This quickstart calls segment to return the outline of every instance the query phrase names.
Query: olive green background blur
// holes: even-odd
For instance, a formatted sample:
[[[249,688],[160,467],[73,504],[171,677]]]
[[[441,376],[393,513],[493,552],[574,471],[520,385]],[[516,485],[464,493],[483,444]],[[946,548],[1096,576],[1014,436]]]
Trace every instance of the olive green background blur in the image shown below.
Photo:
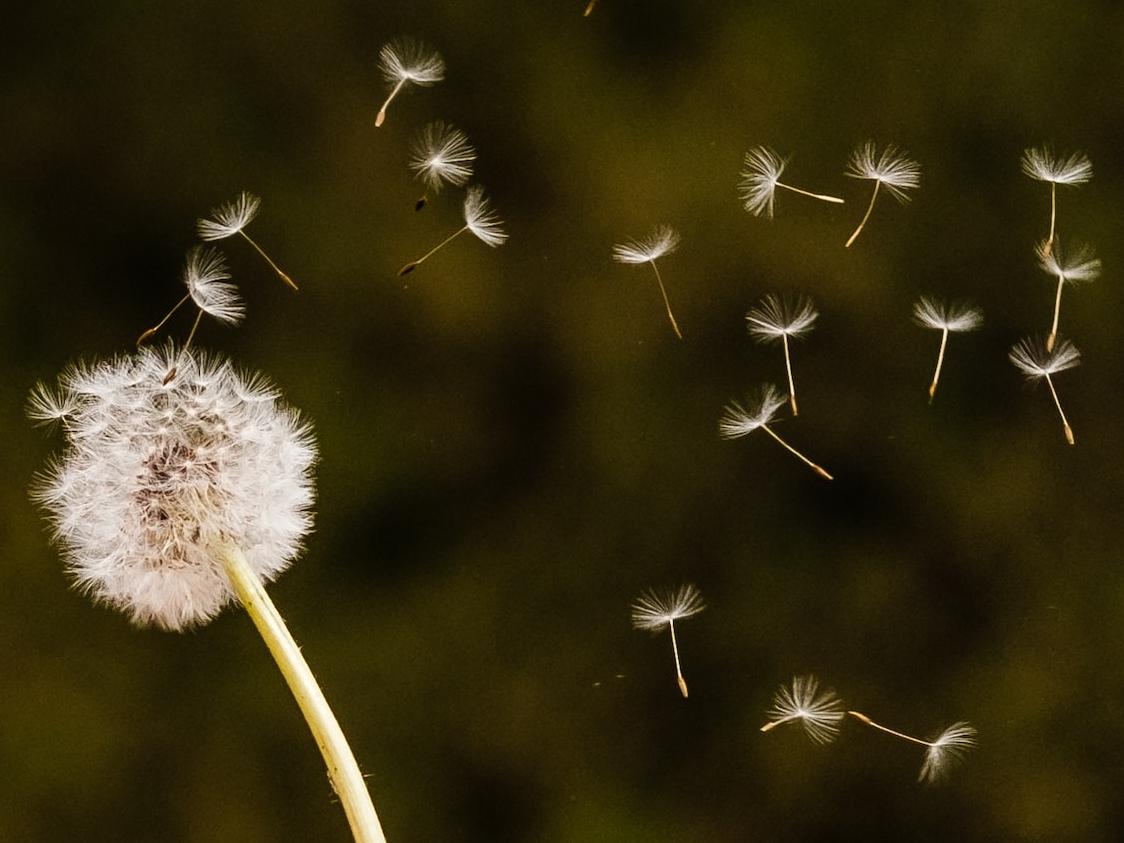
[[[247,188],[264,199],[250,232],[302,286],[292,295],[243,241],[222,244],[250,311],[238,330],[204,322],[198,342],[270,375],[315,424],[321,450],[317,526],[304,556],[270,588],[353,743],[390,841],[1100,840],[1123,837],[1124,684],[1122,230],[1124,191],[1124,9],[1113,3],[603,1],[584,19],[584,2],[206,2],[30,4],[6,13],[0,84],[0,432],[0,840],[346,841],[348,830],[307,727],[247,617],[235,609],[188,635],[139,629],[73,590],[26,486],[60,441],[23,419],[26,392],[73,359],[121,353],[182,294],[178,274],[198,217]],[[1005,356],[1013,341],[1048,328],[1054,292],[1031,249],[1048,225],[1049,189],[1019,173],[1021,150],[1045,142],[1091,155],[1094,181],[1059,193],[1059,232],[1097,245],[1104,277],[1065,294],[1061,324],[1083,353],[1083,365],[1055,379],[1078,439],[1068,448],[1045,385],[1027,389]],[[716,436],[723,405],[783,373],[780,349],[750,342],[743,313],[767,291],[809,293],[822,310],[816,331],[794,348],[802,415],[776,428],[837,476],[828,484],[759,433],[732,443]],[[979,728],[979,746],[944,786],[917,785],[923,751],[848,721],[835,745],[815,747],[796,728],[757,733],[778,684],[813,671],[850,705],[892,726],[927,736],[962,718]],[[415,214],[419,187],[405,166],[411,137],[433,118],[461,126],[478,149],[477,175],[507,223],[511,241],[494,251],[466,234],[404,280],[395,271],[460,225],[459,190],[446,190]],[[882,198],[855,248],[842,248],[869,198],[869,184],[841,176],[851,150],[866,139],[900,145],[922,164],[922,187],[906,207]],[[697,583],[710,608],[679,628],[691,699],[678,698],[668,639],[630,630],[629,605],[644,588]],[[789,156],[792,183],[847,198],[841,207],[781,194],[774,222],[746,215],[735,190],[745,150],[760,143]],[[375,68],[379,46],[403,33],[432,42],[447,59],[447,81],[399,96],[381,130],[372,121],[386,90]],[[983,331],[953,337],[935,405],[925,403],[939,336],[910,324],[910,304],[923,292],[972,298],[986,310]],[[683,245],[660,264],[685,340],[673,337],[649,269],[612,263],[611,245],[666,221],[680,229]],[[168,331],[182,339],[191,320],[184,312]]]

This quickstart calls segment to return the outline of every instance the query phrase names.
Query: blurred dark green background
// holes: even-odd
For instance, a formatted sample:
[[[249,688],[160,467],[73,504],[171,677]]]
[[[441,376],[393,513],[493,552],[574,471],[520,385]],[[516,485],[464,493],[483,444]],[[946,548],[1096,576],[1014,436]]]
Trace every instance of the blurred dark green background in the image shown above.
[[[0,92],[0,319],[0,469],[9,482],[0,490],[0,840],[259,841],[348,839],[313,740],[249,620],[237,610],[186,636],[139,629],[73,591],[25,487],[59,440],[29,427],[21,411],[28,389],[76,357],[120,353],[182,294],[177,275],[197,217],[246,188],[264,198],[251,232],[303,286],[293,296],[243,242],[225,244],[250,312],[237,331],[205,323],[199,341],[269,374],[316,424],[322,453],[317,528],[305,556],[271,588],[352,741],[391,841],[1102,840],[1124,838],[1120,777],[1124,730],[1121,416],[1124,10],[1116,3],[604,1],[585,19],[584,2],[338,2],[28,4],[6,13]],[[1094,182],[1060,192],[1059,231],[1097,244],[1106,273],[1065,298],[1062,327],[1084,353],[1084,366],[1056,378],[1078,439],[1069,449],[1045,388],[1026,389],[1004,355],[1015,339],[1048,328],[1053,289],[1031,252],[1048,223],[1048,188],[1019,173],[1020,151],[1043,141],[1091,155]],[[795,349],[802,416],[777,428],[837,476],[827,484],[761,435],[724,443],[715,430],[724,403],[783,373],[779,349],[752,344],[743,312],[767,291],[806,292],[821,306],[820,327]],[[927,736],[962,718],[978,727],[980,746],[942,788],[916,785],[922,752],[848,721],[836,745],[815,748],[796,729],[757,734],[776,685],[809,670],[876,719]],[[412,134],[432,118],[460,125],[479,149],[478,176],[509,225],[510,243],[494,251],[464,236],[403,282],[394,272],[459,224],[458,192],[443,193],[420,215],[406,157]],[[866,139],[900,144],[922,163],[922,186],[909,207],[882,200],[855,249],[841,247],[863,210],[869,186],[841,177],[850,149]],[[677,697],[668,641],[630,630],[628,605],[646,586],[697,583],[710,607],[680,629],[691,700]],[[773,223],[746,215],[735,196],[742,154],[758,143],[792,155],[792,182],[848,199],[836,208],[784,194]],[[445,83],[401,96],[378,131],[378,47],[404,32],[436,44],[449,64]],[[910,305],[921,292],[973,297],[987,313],[984,331],[954,338],[935,406],[924,400],[939,337],[909,323]],[[612,264],[610,247],[663,221],[681,229],[682,248],[660,265],[686,339],[673,338],[649,270]]]

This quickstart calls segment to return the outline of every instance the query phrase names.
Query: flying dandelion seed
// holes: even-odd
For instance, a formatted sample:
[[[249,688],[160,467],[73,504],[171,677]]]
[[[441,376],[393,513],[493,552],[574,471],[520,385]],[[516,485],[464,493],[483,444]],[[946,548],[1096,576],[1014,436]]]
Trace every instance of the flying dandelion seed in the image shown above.
[[[465,185],[472,175],[476,152],[463,132],[443,122],[438,121],[427,124],[413,141],[409,166],[425,186],[425,194],[415,202],[415,210],[421,210],[426,204],[429,192],[438,193],[445,184],[460,186]]]
[[[387,109],[392,101],[407,83],[423,87],[430,86],[444,79],[445,69],[444,60],[436,50],[423,43],[408,37],[401,37],[383,46],[380,50],[378,68],[390,90],[389,94],[377,113],[375,126],[380,128],[385,119]]]
[[[657,632],[667,625],[670,631],[679,690],[684,698],[688,698],[688,687],[682,673],[675,631],[675,621],[692,617],[705,609],[705,605],[697,588],[690,584],[685,584],[673,592],[658,593],[651,589],[642,594],[631,607],[631,618],[634,629]]]
[[[774,294],[769,294],[756,306],[749,311],[746,316],[748,330],[758,342],[768,343],[782,341],[789,386],[789,398],[793,415],[798,415],[795,387],[790,357],[789,338],[800,338],[811,331],[818,316],[812,300],[804,295],[793,299],[784,299]]]
[[[669,225],[657,225],[647,238],[639,240],[629,240],[621,244],[614,245],[612,254],[613,260],[626,264],[638,264],[649,263],[653,268],[671,325],[677,337],[681,340],[682,335],[671,308],[667,294],[655,260],[675,251],[679,243],[679,234]]]
[[[591,14],[595,7],[598,0],[590,0],[585,8],[583,15],[587,17]]]
[[[61,375],[57,393],[39,384],[28,403],[31,420],[61,426],[67,448],[38,475],[31,495],[50,514],[54,532],[76,586],[99,601],[125,612],[135,624],[179,631],[208,622],[228,604],[239,601],[251,617],[285,677],[321,749],[332,784],[346,812],[356,840],[385,843],[365,782],[336,720],[310,670],[264,587],[293,563],[313,522],[315,444],[310,427],[282,402],[279,391],[260,376],[243,376],[225,359],[169,346],[95,364],[72,366]],[[164,374],[175,365],[180,375],[169,385]]]
[[[817,744],[827,744],[834,740],[838,734],[841,722],[844,718],[843,705],[833,690],[819,692],[819,683],[814,675],[794,677],[791,687],[781,685],[774,697],[773,707],[768,713],[769,721],[760,728],[760,732],[767,732],[780,725],[796,721],[801,723],[808,737]]]
[[[847,712],[866,725],[903,740],[926,747],[926,754],[919,776],[919,782],[932,784],[944,778],[952,767],[961,762],[968,751],[976,746],[977,730],[964,721],[955,723],[932,740],[923,740],[889,728],[877,723],[864,714],[856,711]]]
[[[184,347],[189,347],[203,315],[207,315],[229,325],[238,325],[244,317],[245,309],[234,284],[227,283],[231,277],[221,252],[213,247],[197,246],[188,251],[181,279],[188,291],[179,301],[157,324],[143,332],[135,343],[139,346],[156,334],[181,307],[190,300],[197,306],[198,313]]]
[[[1045,255],[1049,255],[1054,246],[1056,226],[1056,194],[1058,184],[1077,186],[1086,183],[1092,179],[1092,163],[1084,153],[1073,153],[1066,156],[1056,155],[1047,147],[1037,147],[1024,150],[1020,162],[1023,173],[1034,180],[1051,183],[1051,209],[1049,233],[1041,248]]]
[[[237,234],[242,236],[270,266],[285,284],[295,291],[299,289],[295,283],[243,229],[255,218],[260,207],[260,198],[243,190],[235,200],[212,210],[211,214],[215,219],[198,219],[197,224],[198,237],[205,241],[213,241],[227,238]]]
[[[873,210],[879,191],[882,186],[896,199],[903,204],[909,201],[909,197],[905,191],[919,188],[920,181],[920,164],[897,151],[894,145],[887,146],[879,156],[874,142],[867,142],[853,151],[845,176],[874,181],[875,185],[870,202],[862,220],[844,246],[850,247],[864,228]]]
[[[961,302],[946,303],[929,296],[923,296],[913,306],[914,321],[922,327],[943,331],[936,365],[929,391],[929,402],[932,403],[941,373],[949,332],[966,332],[976,330],[983,324],[983,313],[979,308],[967,303]]]
[[[469,231],[489,247],[498,247],[506,241],[507,235],[503,229],[503,222],[492,208],[488,199],[484,196],[483,188],[478,185],[474,185],[468,188],[463,206],[464,226],[457,230],[418,259],[408,263],[399,270],[398,275],[403,276],[412,272],[427,259],[464,232]]]
[[[788,161],[782,158],[774,151],[764,146],[758,146],[746,153],[739,188],[739,195],[743,201],[745,210],[756,216],[773,217],[776,188],[782,188],[815,199],[831,203],[844,204],[844,199],[813,193],[781,182],[780,178]]]
[[[1024,338],[1014,345],[1009,352],[1009,360],[1030,382],[1045,378],[1061,419],[1066,440],[1071,445],[1075,444],[1074,435],[1063,410],[1051,377],[1054,374],[1078,366],[1080,362],[1080,352],[1071,342],[1063,339],[1055,345],[1053,349],[1048,349],[1038,339]]]
[[[719,424],[719,435],[725,439],[733,439],[745,436],[759,428],[766,432],[781,445],[825,479],[832,480],[832,475],[791,446],[768,426],[773,420],[777,412],[789,399],[772,384],[764,384],[755,395],[751,396],[744,407],[736,401],[727,406]]]
[[[1046,351],[1053,350],[1058,330],[1063,285],[1094,281],[1101,273],[1101,261],[1097,258],[1091,246],[1083,244],[1076,248],[1068,259],[1064,261],[1060,242],[1056,240],[1053,248],[1048,242],[1040,243],[1036,249],[1039,259],[1040,269],[1057,279],[1055,303],[1052,325],[1046,340]]]

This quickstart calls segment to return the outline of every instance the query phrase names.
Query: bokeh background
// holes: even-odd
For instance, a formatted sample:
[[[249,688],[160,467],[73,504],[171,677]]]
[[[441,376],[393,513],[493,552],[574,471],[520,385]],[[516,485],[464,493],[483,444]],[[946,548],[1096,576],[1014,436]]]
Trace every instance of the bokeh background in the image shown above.
[[[313,740],[249,620],[236,610],[187,635],[137,629],[72,589],[26,486],[59,442],[23,419],[26,392],[73,359],[121,353],[181,295],[178,274],[198,217],[247,188],[264,198],[251,232],[302,286],[292,295],[243,242],[224,244],[250,313],[237,331],[204,322],[198,342],[269,374],[316,425],[321,449],[317,527],[304,557],[271,588],[352,741],[391,841],[1106,840],[1123,838],[1124,578],[1121,567],[1124,338],[1120,202],[1124,199],[1124,10],[1116,3],[787,2],[603,0],[584,18],[585,0],[548,2],[107,2],[26,4],[6,12],[0,75],[0,397],[0,840],[259,841],[348,839]],[[1056,378],[1078,440],[1068,448],[1047,390],[1025,387],[1005,356],[1014,340],[1048,329],[1053,289],[1031,250],[1048,223],[1048,187],[1019,173],[1021,150],[1045,142],[1091,155],[1094,181],[1059,193],[1060,235],[1095,243],[1106,265],[1102,279],[1065,295],[1062,327],[1083,352],[1083,366]],[[743,313],[768,291],[809,293],[822,309],[818,329],[794,349],[802,413],[777,429],[837,476],[824,482],[760,434],[732,443],[716,436],[722,406],[783,373],[780,351],[751,343]],[[886,724],[927,736],[962,718],[979,728],[979,747],[942,787],[917,785],[922,751],[848,721],[834,746],[815,747],[796,729],[757,733],[777,685],[807,671]],[[478,148],[477,175],[507,222],[511,242],[494,251],[465,235],[405,280],[395,270],[459,225],[459,191],[443,192],[420,214],[406,156],[413,133],[434,118],[460,125]],[[870,193],[842,173],[852,147],[866,139],[899,144],[923,165],[922,187],[907,207],[881,200],[855,248],[842,248]],[[630,630],[629,605],[644,588],[696,583],[710,608],[679,628],[691,699],[678,698],[668,639]],[[746,215],[735,191],[744,151],[760,143],[792,155],[791,182],[847,198],[837,207],[782,194],[774,222]],[[402,33],[426,39],[446,56],[447,81],[400,96],[377,131],[379,46]],[[973,298],[987,314],[983,331],[953,338],[936,404],[925,401],[939,336],[910,324],[910,305],[923,292]],[[685,337],[674,339],[649,269],[611,263],[611,246],[665,221],[682,231],[682,248],[660,264]],[[182,339],[191,319],[185,312],[168,330]]]

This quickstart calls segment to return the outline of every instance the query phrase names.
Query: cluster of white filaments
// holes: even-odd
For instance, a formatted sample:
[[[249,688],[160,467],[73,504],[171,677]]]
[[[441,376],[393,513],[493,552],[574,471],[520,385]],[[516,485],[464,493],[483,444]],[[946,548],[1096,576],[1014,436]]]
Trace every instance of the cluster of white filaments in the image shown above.
[[[226,360],[167,346],[92,365],[74,364],[61,375],[57,391],[39,384],[29,403],[29,415],[38,422],[61,424],[68,447],[37,479],[33,495],[49,512],[76,583],[99,599],[126,612],[135,623],[176,630],[209,620],[235,597],[218,555],[226,548],[239,549],[261,580],[271,581],[295,559],[312,524],[312,470],[317,454],[309,426],[280,401],[278,392],[260,376],[243,376]]]

